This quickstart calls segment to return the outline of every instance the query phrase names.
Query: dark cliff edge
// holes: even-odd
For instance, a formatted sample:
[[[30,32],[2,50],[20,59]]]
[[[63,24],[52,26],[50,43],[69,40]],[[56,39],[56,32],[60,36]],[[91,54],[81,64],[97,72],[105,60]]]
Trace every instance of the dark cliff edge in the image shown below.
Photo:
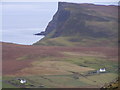
[[[118,31],[118,6],[111,5],[107,6],[103,5],[86,4],[80,4],[63,2],[59,2],[58,5],[58,9],[52,20],[51,20],[46,28],[45,32],[42,32],[37,35],[45,35],[45,37],[41,40],[34,44],[35,45],[47,45],[64,46],[99,46],[100,44],[104,46],[115,46],[117,45]]]

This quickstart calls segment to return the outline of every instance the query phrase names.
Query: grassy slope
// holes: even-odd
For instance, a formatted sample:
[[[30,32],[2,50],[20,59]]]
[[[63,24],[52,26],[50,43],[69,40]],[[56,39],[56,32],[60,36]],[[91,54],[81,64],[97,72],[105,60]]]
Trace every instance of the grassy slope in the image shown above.
[[[3,47],[3,61],[4,67],[3,65],[4,75],[3,81],[7,81],[15,80],[16,78],[20,77],[24,78],[28,81],[28,85],[27,83],[26,87],[31,87],[30,84],[34,85],[34,87],[39,87],[40,85],[44,85],[44,87],[100,87],[104,84],[110,82],[116,78],[117,76],[117,65],[118,67],[117,59],[117,55],[116,50],[118,50],[114,48],[102,47],[90,47],[92,48],[84,47],[51,47],[31,46],[25,46],[10,44],[4,44]],[[86,76],[85,77],[86,73],[91,72],[91,70],[97,70],[100,68],[104,68],[102,67],[106,67],[107,73],[102,74],[98,75]],[[74,77],[74,73],[72,72],[75,72],[83,75],[82,77],[80,74],[79,79],[75,79]],[[12,84],[8,85],[8,83],[5,83],[3,82],[3,86],[6,87],[13,87]],[[15,67],[12,70],[11,68],[13,67],[7,67],[8,65],[4,63],[8,61],[9,64],[10,64]],[[10,55],[12,56],[16,55],[16,57],[12,57],[6,58]],[[15,65],[18,63],[19,67]],[[7,72],[8,69],[11,73]],[[13,61],[17,61],[13,63],[11,63]],[[100,80],[96,80],[99,78],[101,78]],[[97,86],[95,82],[95,80],[97,82]],[[22,66],[23,64],[24,62],[24,66]],[[12,54],[11,52],[12,49]],[[26,65],[29,64],[28,66]],[[12,74],[12,78],[11,76]]]
[[[33,88],[37,87],[37,89],[40,85],[44,85],[44,88],[57,88],[57,87],[61,88],[65,87],[63,88],[67,87],[72,88],[72,87],[76,88],[83,87],[96,87],[98,88],[104,86],[106,84],[107,84],[115,79],[116,79],[117,75],[118,74],[110,73],[104,73],[106,74],[95,75],[84,77],[80,76],[79,79],[74,79],[72,74],[68,75],[39,75],[35,76],[37,75],[27,76],[22,76],[22,78],[26,79],[28,84],[27,83],[26,87]],[[3,88],[14,88],[16,87],[10,84],[3,83]],[[34,85],[34,87],[28,86],[30,85]],[[17,78],[19,77],[14,77],[14,79],[10,79],[13,80],[16,78]]]
[[[2,88],[18,88],[13,85],[3,82],[2,83]]]
[[[13,85],[8,82],[10,80],[14,78],[12,77],[7,76],[9,77],[4,76],[6,77],[3,76],[2,79],[3,80],[2,83],[2,88],[15,88],[17,87]]]
[[[86,38],[82,37],[75,37],[71,36],[73,37],[59,37],[47,39],[44,39],[39,42],[38,42],[33,45],[37,45],[52,46],[100,46],[98,45],[105,46],[107,45],[112,46],[116,46],[117,44],[115,39],[100,38],[96,38],[86,37],[88,38],[84,37]]]

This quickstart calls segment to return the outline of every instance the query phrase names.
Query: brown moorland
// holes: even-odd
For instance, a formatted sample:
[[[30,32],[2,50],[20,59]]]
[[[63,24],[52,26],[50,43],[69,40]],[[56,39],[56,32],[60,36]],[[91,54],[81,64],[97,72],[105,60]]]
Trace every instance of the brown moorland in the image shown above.
[[[84,54],[89,55],[87,54],[92,55],[103,54],[105,57],[110,58],[106,60],[112,60],[117,61],[117,48],[107,47],[71,47],[49,46],[43,46],[21,45],[6,43],[2,43],[2,63],[3,75],[14,75],[18,73],[22,70],[24,71],[25,68],[31,67],[33,63],[37,62],[39,57],[43,57],[41,58],[48,57],[55,57],[59,59],[63,57],[68,57],[63,53],[68,52],[68,54],[73,54],[74,56],[74,54],[78,55],[76,54],[86,55]],[[50,62],[48,61],[46,62],[42,62],[45,63]],[[56,63],[55,61],[54,63]]]

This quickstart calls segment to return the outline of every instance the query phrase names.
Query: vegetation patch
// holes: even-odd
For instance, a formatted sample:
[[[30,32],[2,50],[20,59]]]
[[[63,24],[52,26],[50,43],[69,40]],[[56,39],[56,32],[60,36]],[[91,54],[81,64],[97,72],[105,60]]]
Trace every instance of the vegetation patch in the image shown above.
[[[117,70],[118,66],[118,63],[116,62],[113,63],[113,61],[109,61],[103,58],[90,56],[82,56],[78,57],[74,57],[68,58],[64,58],[65,61],[70,62],[76,64],[80,66],[86,67],[90,67],[96,69],[97,70],[101,68],[104,68],[105,67],[108,72],[116,72],[117,74],[118,68]]]
[[[89,76],[85,77],[87,78],[80,78],[80,82],[81,81],[90,85],[97,85],[99,87],[103,86],[105,83],[109,83],[113,80],[118,77],[117,74],[111,73],[106,73],[97,75]]]
[[[70,71],[77,72],[84,72],[92,70],[94,70],[94,69],[87,67],[78,66],[78,65],[62,61],[45,61],[39,62],[41,61],[37,61],[33,63],[32,62],[32,66],[28,68],[22,69],[19,74],[20,74],[20,73],[24,75],[27,74],[25,75],[34,74],[49,75],[54,75],[65,74],[69,74],[72,72]]]

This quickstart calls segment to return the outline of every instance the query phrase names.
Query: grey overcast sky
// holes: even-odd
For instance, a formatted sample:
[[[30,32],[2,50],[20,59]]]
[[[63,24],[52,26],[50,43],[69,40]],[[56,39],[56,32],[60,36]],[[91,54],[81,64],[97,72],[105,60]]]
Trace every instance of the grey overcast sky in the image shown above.
[[[7,2],[56,2],[61,1],[74,2],[83,3],[87,3],[100,2],[119,2],[119,0],[2,0],[0,1]]]

